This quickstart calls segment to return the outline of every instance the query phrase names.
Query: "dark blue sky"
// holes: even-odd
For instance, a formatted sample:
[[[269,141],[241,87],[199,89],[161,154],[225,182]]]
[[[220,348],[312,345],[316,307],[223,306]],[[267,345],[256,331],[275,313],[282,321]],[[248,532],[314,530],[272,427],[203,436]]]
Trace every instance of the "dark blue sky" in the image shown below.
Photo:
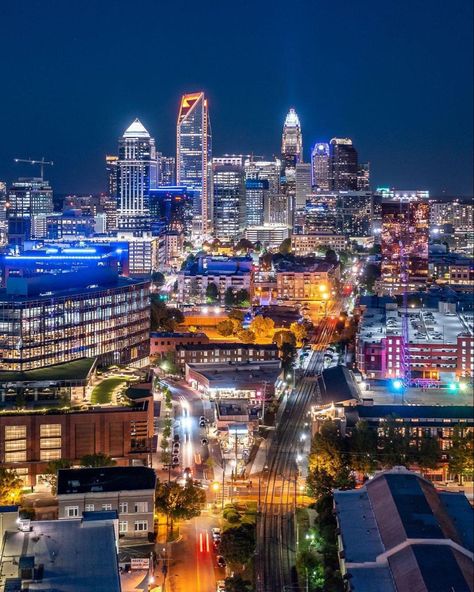
[[[30,173],[29,167],[12,164],[13,157],[46,157],[55,161],[55,168],[47,173],[58,192],[100,191],[105,188],[104,155],[115,151],[117,138],[134,117],[140,117],[164,153],[174,154],[176,117],[180,93],[203,88],[209,95],[213,133],[214,153],[249,151],[270,156],[278,151],[283,120],[290,105],[296,108],[302,123],[306,159],[313,142],[339,135],[352,136],[362,160],[371,160],[373,185],[391,185],[403,188],[429,188],[434,194],[472,194],[473,124],[473,23],[472,0],[239,0],[231,3],[223,0],[2,0],[0,7],[0,130],[0,180]]]

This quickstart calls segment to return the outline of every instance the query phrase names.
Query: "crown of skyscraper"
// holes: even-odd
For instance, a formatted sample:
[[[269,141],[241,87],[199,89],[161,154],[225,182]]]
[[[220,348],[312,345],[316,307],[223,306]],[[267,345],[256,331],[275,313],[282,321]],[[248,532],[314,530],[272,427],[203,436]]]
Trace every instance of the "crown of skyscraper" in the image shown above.
[[[123,135],[123,138],[149,138],[150,134],[143,125],[137,117],[132,123],[126,130]]]
[[[285,120],[285,127],[300,127],[300,121],[296,112],[294,108],[290,108]]]

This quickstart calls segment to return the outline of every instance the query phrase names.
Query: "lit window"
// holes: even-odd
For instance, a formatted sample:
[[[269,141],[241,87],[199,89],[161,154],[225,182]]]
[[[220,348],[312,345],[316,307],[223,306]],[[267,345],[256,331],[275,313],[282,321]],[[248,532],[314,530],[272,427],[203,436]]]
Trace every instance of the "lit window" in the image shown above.
[[[71,518],[78,517],[79,515],[79,507],[77,506],[66,506],[65,509],[65,513],[66,517]]]
[[[119,505],[119,512],[122,513],[128,513],[128,502],[121,502]]]
[[[112,504],[106,503],[107,504],[102,504],[102,510],[105,511],[111,511],[112,509]]]
[[[94,511],[95,509],[95,508],[94,504],[85,504],[85,511]]]
[[[128,522],[126,521],[120,521],[119,524],[119,533],[126,533],[128,530]]]
[[[148,512],[148,502],[135,502],[134,507],[134,511],[137,513],[143,513]]]
[[[141,531],[143,532],[148,530],[148,521],[144,520],[140,520],[142,521],[135,521],[134,524],[134,531]]]

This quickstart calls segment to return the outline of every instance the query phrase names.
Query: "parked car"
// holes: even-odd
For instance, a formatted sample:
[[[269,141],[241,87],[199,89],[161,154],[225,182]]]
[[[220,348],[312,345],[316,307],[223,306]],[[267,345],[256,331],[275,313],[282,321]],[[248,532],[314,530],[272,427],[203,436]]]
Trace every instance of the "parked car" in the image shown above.
[[[223,580],[219,580],[217,583],[216,592],[225,592],[226,588],[225,587],[225,581]]]
[[[219,555],[218,555],[216,559],[217,565],[221,568],[225,568],[226,566],[226,562],[223,556]]]
[[[211,532],[213,540],[219,539],[220,541],[221,535],[221,529],[216,527],[211,529]]]

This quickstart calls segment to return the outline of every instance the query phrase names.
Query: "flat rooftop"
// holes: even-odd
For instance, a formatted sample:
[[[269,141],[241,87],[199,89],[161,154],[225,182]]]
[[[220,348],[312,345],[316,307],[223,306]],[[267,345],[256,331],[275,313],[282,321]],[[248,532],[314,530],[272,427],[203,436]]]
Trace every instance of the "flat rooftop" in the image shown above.
[[[462,334],[468,334],[472,335],[473,331],[472,317],[455,313],[443,313],[433,308],[409,308],[408,313],[409,317],[408,330],[410,343],[451,344],[456,344],[458,336]],[[378,343],[384,338],[397,337],[402,335],[403,327],[403,309],[390,306],[386,309],[382,308],[367,308],[364,313],[359,326],[359,338],[365,342]]]
[[[30,370],[22,372],[4,371],[0,371],[0,383],[5,382],[41,382],[50,381],[54,382],[69,381],[73,381],[77,382],[86,380],[95,362],[95,358],[83,358],[66,363],[54,365],[42,368]]]
[[[35,567],[43,566],[43,575],[40,581],[28,581],[28,590],[34,590],[70,592],[89,592],[96,589],[102,592],[117,592],[121,590],[114,528],[111,521],[91,521],[78,519],[74,520],[34,521],[30,532],[6,531],[1,558],[0,592],[4,591],[4,578],[18,578],[18,563],[20,558],[33,557]]]
[[[187,364],[188,368],[198,373],[206,379],[209,383],[209,387],[214,389],[233,388],[238,388],[259,383],[265,383],[274,384],[281,372],[280,361],[264,361],[262,362],[251,362],[243,364],[219,364],[195,363]]]
[[[129,467],[112,466],[112,467],[87,468],[75,469],[62,469],[58,471],[58,480],[57,489],[58,495],[81,493],[116,492],[121,491],[154,490],[156,483],[156,474],[154,470],[150,468],[141,466]]]

